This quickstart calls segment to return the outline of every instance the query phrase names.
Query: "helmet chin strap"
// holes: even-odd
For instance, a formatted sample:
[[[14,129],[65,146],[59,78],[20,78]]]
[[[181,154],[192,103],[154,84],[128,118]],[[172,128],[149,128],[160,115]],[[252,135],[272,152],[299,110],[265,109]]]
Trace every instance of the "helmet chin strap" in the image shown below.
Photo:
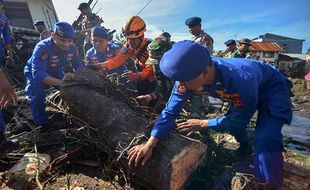
[[[140,43],[139,41],[139,46],[140,46],[143,40],[144,36],[145,35],[143,35],[139,37]]]
[[[143,40],[144,36],[143,34],[142,36],[138,37],[139,41],[139,42],[138,46],[133,49],[138,49],[140,46]]]

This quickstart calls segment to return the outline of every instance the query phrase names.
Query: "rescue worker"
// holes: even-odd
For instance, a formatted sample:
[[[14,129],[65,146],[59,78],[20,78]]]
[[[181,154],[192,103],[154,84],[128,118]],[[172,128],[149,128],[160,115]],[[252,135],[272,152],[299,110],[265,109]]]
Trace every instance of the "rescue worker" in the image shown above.
[[[237,50],[230,55],[230,58],[246,58],[249,54],[249,48],[251,45],[251,40],[250,40],[246,38],[241,38],[238,42],[237,46]]]
[[[3,72],[0,67],[0,107],[3,108],[7,107],[10,102],[16,103],[17,99],[14,88],[10,85]],[[6,143],[5,142],[5,138],[4,136],[5,128],[4,120],[1,109],[0,112],[0,146],[1,148],[3,144],[8,144]],[[1,152],[3,151],[0,147]]]
[[[201,29],[201,18],[197,17],[191,17],[186,20],[185,23],[188,27],[191,34],[194,35],[192,39],[193,41],[202,45],[208,48],[210,52],[213,52],[213,45],[214,41],[212,37]],[[199,94],[194,93],[189,99],[190,99],[191,108],[190,113],[191,113],[189,117],[192,118],[204,118],[207,111],[208,112],[209,111],[210,103],[209,97],[207,95],[203,96]]]
[[[163,54],[171,48],[170,39],[170,37],[164,36],[162,35],[156,38],[149,44],[147,48],[149,56],[148,61],[147,59],[146,65],[151,65],[153,68],[153,72],[156,78],[155,87],[154,91],[152,93],[144,95],[138,96],[137,99],[140,105],[146,106],[150,104],[151,101],[156,101],[154,108],[155,112],[160,113],[164,107],[170,96],[170,94],[173,84],[174,83],[165,76],[163,74],[160,70],[159,65],[159,63]]]
[[[206,93],[232,103],[230,109],[226,115],[206,120],[194,119],[188,120],[177,125],[177,129],[181,132],[185,132],[210,129],[222,132],[229,131],[236,139],[240,144],[239,150],[247,147],[249,139],[246,126],[257,109],[258,115],[255,129],[254,160],[254,170],[255,180],[271,188],[277,189],[281,187],[283,179],[283,162],[282,151],[283,147],[281,130],[284,123],[291,123],[292,115],[290,96],[290,85],[288,80],[282,75],[280,71],[271,65],[266,64],[250,59],[229,59],[210,57],[209,52],[206,48],[196,43],[189,41],[182,41],[175,44],[169,51],[165,53],[160,63],[160,68],[164,75],[170,79],[177,81],[174,86],[169,101],[155,123],[151,132],[151,136],[146,143],[130,148],[128,157],[130,166],[134,164],[136,166],[142,161],[143,166],[150,157],[153,149],[158,142],[167,138],[184,103],[189,95],[194,91],[201,93]]]
[[[83,16],[83,18],[81,22],[79,24],[79,28],[81,28],[81,30],[77,31],[76,30],[77,34],[84,38],[83,51],[85,56],[87,51],[92,47],[91,40],[91,28],[95,27],[96,26],[100,26],[100,25],[103,21],[99,16],[94,13],[93,14],[89,4],[84,2],[79,4],[78,8]]]
[[[197,17],[191,17],[186,20],[185,23],[188,27],[189,31],[193,36],[192,40],[208,48],[209,52],[213,53],[213,47],[214,41],[212,37],[201,29],[201,18]]]
[[[170,33],[166,32],[164,32],[159,36],[162,37],[169,43],[170,47],[169,50],[175,42],[173,41],[171,41],[171,37]]]
[[[147,47],[152,41],[144,37],[144,34],[146,30],[146,26],[144,20],[138,16],[133,16],[127,20],[125,24],[122,28],[122,33],[126,39],[126,43],[124,45],[121,50],[116,52],[116,56],[106,61],[102,65],[102,69],[108,71],[117,68],[122,65],[126,63],[126,61],[130,58],[135,61],[136,71],[127,71],[121,76],[125,78],[130,82],[137,81],[137,89],[139,95],[144,95],[150,93],[154,90],[155,84],[156,79],[153,73],[153,66],[144,64],[148,58],[148,54]]]
[[[231,55],[233,53],[237,50],[236,45],[236,41],[232,39],[229,40],[224,43],[225,44],[227,48],[224,53],[224,57],[223,55],[224,58],[229,58]]]
[[[116,51],[120,51],[120,47],[116,44],[111,43],[107,40],[109,40],[109,35],[106,29],[105,28],[96,26],[96,27],[92,28],[91,35],[91,39],[93,47],[87,51],[85,59],[85,62],[86,66],[94,66],[104,62],[105,61],[115,56]],[[125,65],[122,65],[119,67],[109,71],[108,74],[116,73],[120,75],[127,69]]]
[[[167,36],[161,35],[156,38],[149,44],[147,48],[149,55],[146,65],[153,65],[153,72],[156,78],[155,84],[155,88],[153,92],[149,94],[138,96],[137,99],[140,105],[146,106],[151,105],[156,113],[160,113],[163,109],[170,96],[170,93],[172,89],[174,82],[169,79],[161,72],[159,67],[159,63],[164,53],[172,48],[170,37],[168,41]],[[207,105],[201,95],[195,94],[190,97],[189,96],[190,102],[189,110],[190,108],[190,113],[189,118],[204,118],[205,114],[204,110]],[[153,101],[156,104],[152,104]]]
[[[36,30],[40,33],[40,41],[50,37],[51,35],[51,31],[50,31],[46,28],[45,23],[43,20],[39,20],[33,23],[33,26],[34,24]]]
[[[73,42],[74,35],[74,31],[72,27],[69,23],[63,22],[57,22],[54,26],[51,38],[48,38],[39,42],[36,46],[32,55],[29,60],[28,60],[24,69],[24,73],[26,80],[26,86],[25,90],[26,94],[30,99],[30,103],[31,109],[35,124],[44,126],[48,124],[47,115],[45,111],[45,96],[44,92],[45,88],[45,85],[49,85],[53,86],[58,87],[62,84],[62,80],[61,80],[64,76],[64,67],[71,67],[75,70],[83,67],[83,65],[80,61],[77,54],[77,49]]]
[[[3,38],[0,43],[0,67],[3,67],[5,64],[5,54],[7,54],[7,56],[12,57],[11,39],[9,26],[8,23],[8,19],[4,14],[0,12],[0,37],[2,36]],[[5,2],[4,0],[0,0],[0,10],[3,9]]]

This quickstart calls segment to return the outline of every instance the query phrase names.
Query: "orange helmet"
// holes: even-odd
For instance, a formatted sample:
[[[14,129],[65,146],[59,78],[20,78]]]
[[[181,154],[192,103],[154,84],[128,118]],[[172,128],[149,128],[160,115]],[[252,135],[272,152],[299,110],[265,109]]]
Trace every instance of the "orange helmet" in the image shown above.
[[[137,38],[143,35],[146,30],[146,26],[144,20],[138,16],[132,16],[132,17],[128,19],[122,29],[122,31],[123,35],[127,38]]]

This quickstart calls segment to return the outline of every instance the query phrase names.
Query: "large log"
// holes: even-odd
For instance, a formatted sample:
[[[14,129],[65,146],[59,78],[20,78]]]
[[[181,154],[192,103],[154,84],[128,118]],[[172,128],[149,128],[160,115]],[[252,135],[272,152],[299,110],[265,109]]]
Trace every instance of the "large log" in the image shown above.
[[[70,112],[78,115],[91,126],[97,130],[97,134],[96,139],[92,139],[92,142],[97,141],[104,141],[108,148],[103,148],[117,160],[122,170],[127,171],[134,176],[135,180],[153,189],[183,189],[188,183],[192,175],[205,159],[207,147],[206,145],[198,141],[181,136],[173,132],[168,139],[158,144],[154,150],[151,158],[146,165],[130,169],[127,164],[127,152],[128,148],[135,144],[131,142],[138,137],[144,136],[139,142],[140,143],[146,140],[144,134],[148,137],[147,127],[150,122],[139,108],[135,102],[119,90],[118,86],[107,79],[98,75],[93,71],[88,69],[84,69],[76,72],[73,79],[64,83],[61,88],[60,92],[63,99],[68,105]]]

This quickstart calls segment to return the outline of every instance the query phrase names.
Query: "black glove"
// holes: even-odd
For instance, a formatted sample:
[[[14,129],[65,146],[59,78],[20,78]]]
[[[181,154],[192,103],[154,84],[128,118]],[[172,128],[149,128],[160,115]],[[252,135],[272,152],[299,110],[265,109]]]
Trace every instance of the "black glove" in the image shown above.
[[[88,65],[86,65],[86,67],[95,71],[97,71],[101,69],[100,65],[90,64]]]

